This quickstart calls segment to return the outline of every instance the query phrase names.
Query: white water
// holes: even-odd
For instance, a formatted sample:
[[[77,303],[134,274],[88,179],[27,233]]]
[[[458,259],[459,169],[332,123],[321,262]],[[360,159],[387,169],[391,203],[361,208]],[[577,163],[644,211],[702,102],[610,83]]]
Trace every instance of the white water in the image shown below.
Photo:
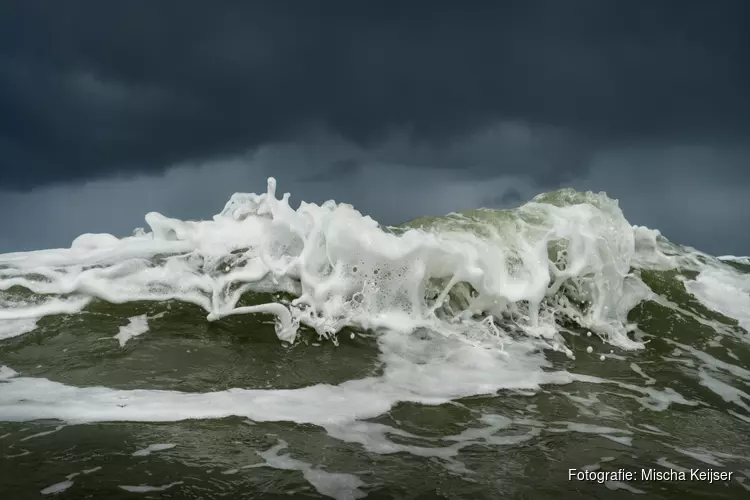
[[[695,280],[690,280],[685,283],[686,288],[708,308],[721,313],[726,316],[737,320],[741,327],[750,333],[750,275],[742,275],[727,269],[707,268],[700,273]]]
[[[140,457],[147,456],[156,451],[162,451],[171,449],[176,447],[178,445],[171,443],[166,443],[164,444],[156,444],[150,445],[144,449],[138,450],[131,455],[133,456]]]
[[[503,389],[538,390],[543,384],[566,384],[574,381],[617,385],[645,408],[660,412],[672,404],[697,405],[668,388],[641,387],[559,371],[549,372],[543,349],[569,352],[554,315],[566,316],[613,346],[628,350],[645,347],[628,336],[627,311],[652,294],[630,268],[668,269],[678,265],[703,269],[690,291],[710,307],[743,321],[742,283],[716,260],[710,267],[700,262],[698,253],[680,252],[653,230],[629,225],[616,203],[601,194],[562,192],[555,198],[546,195],[511,212],[480,211],[464,215],[456,214],[419,229],[389,231],[347,205],[328,202],[320,206],[304,203],[296,210],[275,196],[275,182],[270,179],[267,194],[235,194],[222,212],[210,221],[179,221],[152,212],[145,217],[151,232],[140,231],[128,238],[88,234],[75,239],[72,248],[0,255],[0,291],[20,286],[34,293],[37,302],[5,301],[0,309],[0,337],[28,332],[42,316],[80,311],[95,298],[113,302],[181,300],[202,306],[212,322],[232,314],[271,313],[278,317],[277,334],[282,341],[294,342],[300,323],[316,330],[321,337],[332,338],[346,325],[376,332],[384,375],[348,381],[336,386],[321,384],[293,390],[230,390],[202,394],[152,390],[118,390],[102,387],[77,388],[45,379],[21,376],[0,365],[0,420],[57,419],[74,423],[108,421],[170,421],[242,415],[256,421],[287,421],[316,424],[343,440],[362,440],[361,420],[381,415],[402,401],[436,405],[467,396],[493,393]],[[288,291],[298,297],[293,302],[237,307],[243,293]],[[563,422],[557,432],[595,432],[623,444],[629,444],[627,432]],[[122,344],[148,330],[148,316],[136,316],[114,336]],[[745,396],[706,376],[702,382],[739,406]],[[377,453],[397,449],[369,426],[367,446]],[[718,286],[733,286],[731,300],[716,291]],[[731,274],[732,279],[715,278],[719,271]],[[653,382],[637,364],[631,368]],[[457,450],[444,448],[445,458]],[[136,451],[144,456],[156,448]]]
[[[331,473],[313,465],[281,453],[287,446],[286,441],[281,441],[266,451],[256,452],[265,461],[262,463],[244,467],[247,468],[263,467],[263,466],[286,470],[294,470],[302,472],[304,478],[321,494],[338,500],[351,500],[366,497],[365,493],[358,489],[368,485],[354,475],[342,473]]]
[[[68,489],[75,484],[72,480],[67,480],[62,482],[54,484],[41,490],[40,492],[42,495],[57,494],[62,492]]]
[[[288,204],[288,194],[277,200],[274,179],[270,179],[267,194],[235,194],[221,213],[208,222],[179,221],[153,212],[145,216],[151,232],[137,230],[134,236],[121,239],[105,234],[84,234],[67,249],[0,255],[0,291],[19,285],[48,300],[32,304],[10,304],[0,309],[0,318],[15,321],[80,310],[94,297],[118,304],[138,300],[162,301],[172,299],[198,304],[206,310],[208,320],[218,320],[227,315],[265,312],[278,316],[278,338],[293,342],[300,322],[316,330],[322,337],[332,337],[344,326],[408,333],[423,327],[443,334],[479,338],[507,335],[490,318],[507,317],[530,336],[546,340],[550,347],[565,349],[553,313],[564,314],[618,346],[631,349],[643,346],[627,337],[626,313],[649,292],[629,270],[640,263],[669,266],[674,263],[658,249],[657,232],[628,225],[616,202],[601,194],[562,191],[553,199],[548,194],[511,212],[489,211],[443,219],[442,228],[413,229],[397,235],[382,229],[375,221],[344,204],[328,202],[320,206],[303,202],[296,211]],[[290,304],[273,303],[250,307],[236,307],[243,292],[286,291],[299,297]],[[572,305],[568,296],[586,304],[583,309]],[[566,296],[557,293],[561,286],[568,286]]]
[[[113,337],[119,341],[120,347],[124,347],[129,340],[148,332],[148,315],[142,315],[129,318],[128,319],[128,324],[120,327],[118,333]]]
[[[570,353],[554,316],[566,316],[612,345],[626,349],[643,348],[643,343],[630,339],[626,315],[632,307],[652,294],[630,269],[641,267],[661,269],[698,264],[699,253],[681,253],[656,231],[628,224],[617,204],[602,194],[565,191],[544,195],[513,211],[479,211],[426,221],[419,229],[386,230],[348,205],[329,201],[320,206],[303,202],[296,211],[288,204],[289,194],[277,199],[275,180],[269,179],[266,194],[235,194],[212,221],[181,221],[150,212],[145,216],[151,232],[137,230],[133,236],[120,239],[108,234],[85,234],[76,239],[70,248],[0,255],[0,291],[20,286],[34,293],[34,303],[11,296],[0,307],[1,333],[28,331],[41,316],[79,311],[96,298],[111,302],[182,300],[204,307],[211,322],[231,314],[270,313],[278,317],[277,336],[293,343],[300,323],[316,330],[321,337],[332,338],[346,325],[376,331],[386,368],[383,377],[293,391],[238,391],[248,405],[228,403],[221,394],[166,396],[179,399],[174,406],[149,403],[152,392],[72,388],[41,379],[15,378],[0,389],[1,414],[9,419],[49,417],[84,421],[106,419],[168,419],[241,414],[254,418],[320,422],[340,418],[354,407],[358,417],[378,415],[398,401],[441,402],[468,395],[490,393],[503,388],[538,388],[540,384],[570,382],[571,374],[542,372],[547,363],[539,348]],[[243,293],[286,291],[298,296],[292,303],[271,303],[249,307],[236,306]],[[148,330],[148,316],[135,316],[114,336],[122,345]],[[744,304],[718,304],[718,294],[699,294],[715,284],[707,276],[695,294],[736,315]],[[205,397],[212,405],[196,409],[193,400]],[[253,400],[266,404],[266,410],[249,409]],[[308,412],[288,408],[291,403],[307,405]],[[510,326],[525,337],[511,336]],[[741,286],[725,278],[724,286]]]
[[[135,486],[125,485],[120,485],[119,488],[132,493],[146,493],[164,491],[178,485],[185,484],[181,481],[175,482],[160,486],[140,485]]]
[[[536,391],[544,384],[565,384],[577,381],[598,384],[613,384],[629,392],[631,397],[652,411],[663,411],[672,404],[697,405],[669,388],[661,390],[560,371],[544,371],[549,365],[541,353],[528,351],[532,345],[519,342],[506,345],[504,350],[488,349],[486,344],[471,345],[456,338],[405,336],[396,332],[387,332],[378,339],[385,372],[380,376],[347,381],[338,385],[319,384],[297,389],[233,389],[217,392],[197,393],[157,390],[119,390],[102,387],[79,388],[40,378],[21,377],[6,368],[4,382],[0,387],[0,420],[13,421],[47,419],[78,423],[109,421],[176,421],[188,419],[214,419],[232,416],[243,416],[255,421],[286,421],[314,424],[326,427],[345,424],[382,415],[399,402],[413,402],[430,405],[443,404],[458,398],[482,394],[492,394],[504,389]]]
[[[14,337],[28,333],[36,329],[37,325],[37,319],[33,318],[21,318],[19,319],[8,319],[0,321],[0,340],[8,339]]]

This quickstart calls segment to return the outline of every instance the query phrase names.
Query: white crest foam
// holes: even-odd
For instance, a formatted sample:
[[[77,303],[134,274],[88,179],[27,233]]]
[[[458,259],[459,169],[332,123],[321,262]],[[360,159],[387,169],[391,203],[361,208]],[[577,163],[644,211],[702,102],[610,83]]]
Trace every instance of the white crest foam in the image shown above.
[[[132,236],[120,239],[108,234],[83,234],[69,248],[0,255],[0,291],[20,286],[47,300],[1,308],[0,318],[13,321],[81,310],[94,298],[112,302],[181,300],[205,308],[208,321],[234,314],[271,313],[278,317],[278,337],[293,342],[300,323],[315,329],[321,336],[332,337],[345,326],[408,333],[423,327],[441,334],[475,338],[506,337],[510,330],[520,330],[556,349],[565,349],[554,317],[563,315],[621,348],[637,348],[643,345],[628,338],[627,312],[648,294],[648,289],[630,272],[631,267],[646,262],[669,266],[673,262],[658,249],[658,233],[629,225],[616,203],[605,195],[564,190],[535,198],[532,202],[511,211],[482,210],[440,218],[436,223],[409,229],[384,228],[349,205],[329,201],[321,205],[302,202],[296,211],[289,204],[289,193],[277,199],[275,179],[270,178],[266,194],[234,194],[221,213],[209,221],[181,221],[152,212],[145,216],[151,232],[139,230]],[[271,303],[242,308],[236,305],[244,292],[286,291],[298,296],[291,304]]]

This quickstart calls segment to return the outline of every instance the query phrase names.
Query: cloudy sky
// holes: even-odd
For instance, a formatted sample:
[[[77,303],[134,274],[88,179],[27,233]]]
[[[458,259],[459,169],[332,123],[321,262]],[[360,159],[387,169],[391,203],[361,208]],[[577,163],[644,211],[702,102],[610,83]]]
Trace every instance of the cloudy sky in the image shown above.
[[[619,199],[629,221],[658,228],[669,238],[717,254],[750,254],[750,2],[740,0],[690,1],[542,0],[405,2],[384,0],[311,2],[284,0],[229,2],[135,0],[127,2],[17,0],[0,8],[0,252],[67,245],[81,232],[131,233],[149,210],[180,218],[211,218],[235,191],[261,192],[270,174],[298,201],[346,201],[384,223],[482,206],[511,207],[539,193],[563,186],[604,191]]]

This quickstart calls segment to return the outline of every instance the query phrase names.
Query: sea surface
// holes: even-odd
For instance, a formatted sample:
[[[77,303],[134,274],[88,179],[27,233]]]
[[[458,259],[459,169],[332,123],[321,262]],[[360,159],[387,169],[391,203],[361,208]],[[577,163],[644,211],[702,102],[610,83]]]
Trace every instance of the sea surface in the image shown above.
[[[716,257],[668,241],[656,230],[630,225],[615,200],[602,193],[552,192],[510,211],[487,210],[419,219],[398,227],[385,227],[343,203],[289,205],[271,178],[265,194],[235,194],[221,213],[204,221],[182,221],[151,212],[131,237],[83,234],[69,248],[0,255],[0,499],[260,498],[483,499],[631,498],[732,499],[750,497],[750,258]]]

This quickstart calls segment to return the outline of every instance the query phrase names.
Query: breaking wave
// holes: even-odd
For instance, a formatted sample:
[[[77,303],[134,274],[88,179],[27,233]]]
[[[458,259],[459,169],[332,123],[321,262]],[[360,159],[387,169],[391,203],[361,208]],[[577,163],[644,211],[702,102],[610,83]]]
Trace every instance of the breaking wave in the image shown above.
[[[337,386],[318,385],[292,390],[239,389],[195,399],[195,395],[145,390],[130,393],[113,389],[72,387],[43,379],[23,377],[4,367],[5,384],[0,385],[0,419],[59,418],[74,421],[98,420],[208,418],[239,413],[254,419],[286,419],[315,423],[372,417],[402,401],[440,403],[453,398],[511,388],[533,389],[544,383],[607,382],[590,376],[550,370],[545,352],[576,356],[565,336],[595,335],[615,349],[632,350],[648,348],[637,323],[628,319],[635,306],[648,300],[673,308],[680,307],[645,282],[647,273],[681,270],[686,289],[703,304],[741,325],[730,333],[747,338],[750,287],[742,258],[717,258],[669,242],[657,231],[628,224],[616,201],[601,193],[580,193],[567,189],[540,195],[512,211],[486,209],[415,220],[397,227],[384,227],[347,204],[302,202],[296,210],[289,205],[289,193],[277,198],[275,179],[269,179],[267,193],[233,195],[222,211],[208,221],[182,221],[154,213],[145,215],[149,230],[139,229],[125,239],[106,234],[83,234],[69,248],[0,255],[0,339],[31,333],[43,316],[78,313],[97,301],[118,304],[140,301],[189,303],[202,307],[207,321],[218,322],[233,314],[269,314],[275,316],[276,334],[282,342],[294,344],[303,328],[335,343],[343,329],[375,335],[384,367],[382,375],[352,380]],[[631,387],[649,408],[690,401],[673,392]],[[121,345],[148,331],[148,316],[133,317],[115,337]],[[116,403],[126,395],[134,401],[126,410]]]
[[[615,201],[599,194],[563,190],[537,197],[514,211],[484,209],[441,217],[418,219],[400,227],[383,227],[351,206],[330,201],[320,206],[303,202],[296,211],[290,206],[288,193],[278,200],[274,178],[269,180],[266,194],[236,194],[212,221],[182,221],[151,212],[145,216],[151,231],[137,230],[133,236],[120,239],[108,234],[83,234],[67,249],[0,255],[0,290],[5,290],[0,318],[27,330],[29,322],[46,315],[76,312],[95,299],[115,303],[176,300],[196,304],[205,309],[209,322],[234,314],[269,313],[278,317],[278,338],[293,343],[300,324],[314,329],[320,336],[332,339],[344,327],[407,333],[423,328],[445,335],[506,338],[517,333],[546,341],[550,347],[565,349],[559,329],[568,322],[591,330],[616,347],[639,348],[643,343],[631,340],[627,314],[633,306],[648,296],[649,290],[638,277],[639,268],[671,268],[694,260],[649,229],[630,226]],[[293,300],[241,307],[237,305],[245,294],[270,292],[292,294]]]

